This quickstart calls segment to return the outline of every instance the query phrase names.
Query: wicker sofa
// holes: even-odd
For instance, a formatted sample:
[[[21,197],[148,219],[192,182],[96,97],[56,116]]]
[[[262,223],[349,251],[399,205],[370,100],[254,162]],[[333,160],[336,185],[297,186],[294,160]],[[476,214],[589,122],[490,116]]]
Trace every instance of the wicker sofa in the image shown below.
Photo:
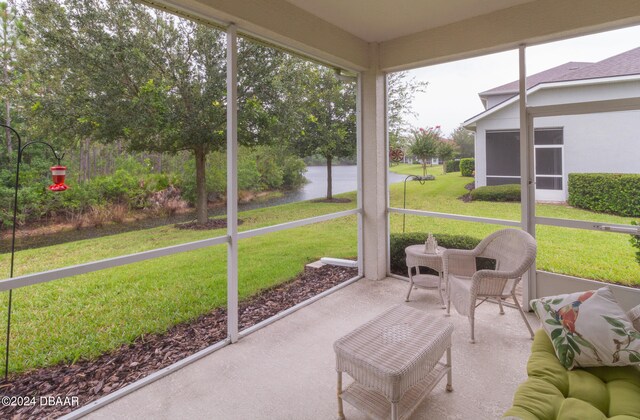
[[[528,379],[520,385],[514,397],[513,407],[505,413],[505,418],[528,420],[599,420],[604,419],[627,420],[640,420],[640,370],[639,366],[613,367],[601,367],[570,370],[565,369],[556,356],[551,342],[543,329],[536,332],[532,348],[532,352],[527,365]]]

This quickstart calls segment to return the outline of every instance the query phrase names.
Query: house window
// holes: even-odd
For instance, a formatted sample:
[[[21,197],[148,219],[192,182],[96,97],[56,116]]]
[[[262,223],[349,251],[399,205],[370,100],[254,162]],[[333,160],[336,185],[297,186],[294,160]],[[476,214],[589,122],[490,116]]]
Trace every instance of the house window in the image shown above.
[[[488,131],[486,134],[486,151],[487,163],[486,167],[487,179],[487,185],[520,184],[520,156],[519,135],[519,131]]]
[[[535,156],[536,190],[548,190],[563,191],[563,129],[541,129],[535,131]],[[543,193],[539,193],[543,194],[540,198],[544,199],[553,197],[545,197]]]
[[[520,132],[515,130],[508,131],[486,131],[486,157],[487,185],[498,185],[520,183]],[[563,129],[536,129],[534,141],[535,145],[535,156],[536,188],[544,190],[563,190],[563,164],[562,160],[563,146]]]

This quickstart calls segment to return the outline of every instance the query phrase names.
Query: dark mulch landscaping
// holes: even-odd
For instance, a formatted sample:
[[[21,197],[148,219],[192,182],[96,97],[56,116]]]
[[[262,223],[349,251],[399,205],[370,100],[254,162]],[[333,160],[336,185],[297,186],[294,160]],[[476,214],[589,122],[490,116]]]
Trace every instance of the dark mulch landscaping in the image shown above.
[[[12,377],[8,382],[0,381],[0,396],[15,396],[35,398],[35,404],[27,406],[0,406],[0,418],[23,419],[38,419],[59,417],[110,393],[220,341],[226,337],[226,309],[220,308],[208,313],[190,322],[174,326],[164,334],[143,335],[129,345],[124,345],[110,353],[93,360],[83,360],[71,365],[60,365],[36,370]],[[259,294],[239,303],[239,322],[240,330],[248,328],[357,275],[357,269],[331,266],[324,266],[319,268],[307,270],[291,281],[265,290]],[[63,405],[40,405],[40,396],[66,398],[77,397],[79,404],[75,406]]]
[[[223,219],[210,219],[204,224],[198,224],[196,220],[192,221],[178,224],[174,224],[177,229],[190,230],[209,230],[225,228],[227,227],[227,218]],[[238,225],[244,224],[242,219],[238,219]]]

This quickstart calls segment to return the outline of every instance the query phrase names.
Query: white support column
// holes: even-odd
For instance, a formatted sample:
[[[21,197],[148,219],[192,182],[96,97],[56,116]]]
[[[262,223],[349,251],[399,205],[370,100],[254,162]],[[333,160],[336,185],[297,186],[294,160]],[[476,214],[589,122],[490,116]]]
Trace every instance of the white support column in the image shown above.
[[[379,69],[379,44],[372,43],[369,48],[371,65],[369,69],[362,73],[360,87],[360,123],[362,143],[362,186],[364,277],[376,280],[385,278],[387,274],[387,252],[388,230],[387,210],[388,204],[387,177],[386,101],[386,77]]]
[[[528,115],[527,108],[526,63],[526,47],[522,44],[519,48],[519,95],[520,129],[521,197],[521,228],[535,237],[535,193],[534,142],[533,119]],[[523,305],[526,311],[529,309],[529,300],[535,296],[535,288],[536,268],[535,261],[531,268],[523,279]]]
[[[357,148],[357,207],[362,210],[363,196],[362,192],[363,186],[363,159],[362,112],[362,74],[358,74],[356,89],[356,126]],[[364,218],[363,213],[361,210],[357,216],[357,230],[358,228],[357,243],[358,276],[364,276]]]
[[[228,242],[227,265],[227,323],[228,337],[232,343],[238,341],[238,221],[237,160],[238,151],[237,136],[237,34],[235,25],[230,25],[227,29],[227,150],[227,228]]]

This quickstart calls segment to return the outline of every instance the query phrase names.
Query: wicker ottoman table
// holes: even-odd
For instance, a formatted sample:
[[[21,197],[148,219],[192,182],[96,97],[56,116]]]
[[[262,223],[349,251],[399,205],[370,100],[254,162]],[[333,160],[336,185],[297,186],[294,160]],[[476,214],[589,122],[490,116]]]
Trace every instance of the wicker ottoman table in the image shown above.
[[[344,419],[342,401],[346,401],[373,418],[394,420],[408,418],[422,400],[446,374],[447,378],[447,391],[452,391],[451,376],[451,335],[454,327],[445,320],[404,305],[396,305],[338,340],[334,344],[336,359],[338,402],[338,418]],[[347,389],[342,389],[342,372],[348,373],[355,381]],[[446,352],[446,364],[439,361]]]

